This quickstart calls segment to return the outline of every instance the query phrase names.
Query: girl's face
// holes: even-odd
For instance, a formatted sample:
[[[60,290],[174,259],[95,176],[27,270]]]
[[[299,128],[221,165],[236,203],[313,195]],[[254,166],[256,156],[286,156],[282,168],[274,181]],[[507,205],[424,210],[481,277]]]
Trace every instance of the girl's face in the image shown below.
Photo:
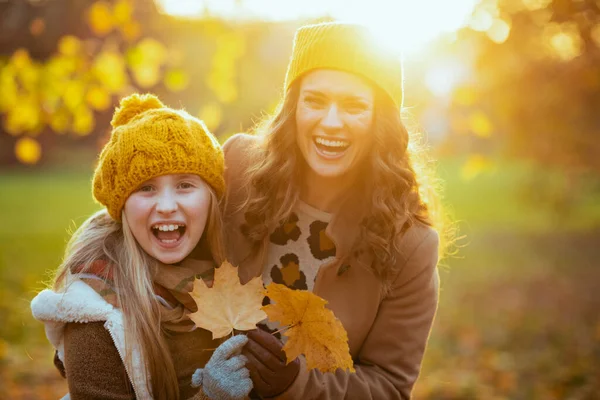
[[[352,73],[334,70],[321,69],[309,73],[302,79],[296,112],[297,144],[310,169],[320,177],[339,177],[355,169],[368,153],[372,143],[371,129],[373,124],[375,90],[365,81]]]
[[[135,238],[142,248],[151,256],[165,264],[171,264],[179,262],[192,252],[198,243],[204,231],[207,221],[211,204],[210,188],[199,175],[187,174],[171,174],[153,178],[144,182],[128,198],[124,207],[124,214]]]

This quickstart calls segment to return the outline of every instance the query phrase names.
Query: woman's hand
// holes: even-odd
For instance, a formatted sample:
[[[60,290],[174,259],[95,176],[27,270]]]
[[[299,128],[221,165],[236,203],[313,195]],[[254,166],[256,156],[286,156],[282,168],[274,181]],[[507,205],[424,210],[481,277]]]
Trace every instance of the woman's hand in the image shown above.
[[[246,357],[240,354],[242,348],[248,341],[247,337],[243,335],[237,335],[222,343],[214,352],[212,356],[204,368],[196,370],[192,377],[192,386],[196,387],[201,386],[205,394],[212,400],[236,400],[246,398],[252,388],[252,382],[249,377],[249,372],[245,365],[247,361]]]
[[[286,365],[286,356],[282,349],[283,345],[281,341],[269,333],[259,329],[247,332],[248,342],[242,350],[242,354],[245,355],[248,361],[246,365],[250,373],[250,377],[254,385],[254,390],[263,397],[271,397],[276,396],[284,392],[295,380],[299,373],[300,363],[297,358]]]

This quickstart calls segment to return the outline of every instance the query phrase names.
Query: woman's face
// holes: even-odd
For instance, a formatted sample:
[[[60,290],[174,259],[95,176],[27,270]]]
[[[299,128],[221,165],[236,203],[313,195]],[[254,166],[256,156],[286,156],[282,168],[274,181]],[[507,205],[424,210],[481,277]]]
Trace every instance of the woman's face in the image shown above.
[[[372,87],[365,81],[356,75],[342,71],[322,69],[310,72],[302,79],[296,113],[297,143],[304,158],[313,172],[322,177],[340,177],[355,169],[369,152],[372,144],[371,130],[373,122],[375,92]]]
[[[124,215],[136,240],[149,255],[166,264],[177,263],[186,257],[197,245],[204,231],[210,210],[211,202],[210,188],[199,175],[187,174],[171,174],[153,178],[142,183],[128,198],[124,207]]]

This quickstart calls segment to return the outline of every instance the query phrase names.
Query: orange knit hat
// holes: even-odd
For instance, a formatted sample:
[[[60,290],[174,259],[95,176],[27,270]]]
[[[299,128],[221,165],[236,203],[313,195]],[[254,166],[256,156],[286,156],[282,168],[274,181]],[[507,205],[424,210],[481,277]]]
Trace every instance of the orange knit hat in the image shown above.
[[[224,192],[224,156],[220,145],[216,139],[208,130],[203,122],[183,111],[168,108],[154,95],[144,95],[134,94],[121,100],[120,107],[116,110],[111,123],[113,127],[110,140],[103,148],[93,178],[93,197],[106,207],[110,215],[117,221],[121,221],[121,212],[126,200],[135,189],[145,181],[154,177],[169,174],[182,174],[186,173],[199,175],[213,188],[219,198]]]
[[[320,68],[341,70],[357,74],[369,80],[386,92],[398,107],[402,108],[403,98],[403,72],[401,58],[387,50],[377,42],[369,30],[365,26],[349,23],[330,22],[304,26],[298,29],[295,36],[292,54],[286,75],[284,87],[286,92],[293,82],[307,72]]]

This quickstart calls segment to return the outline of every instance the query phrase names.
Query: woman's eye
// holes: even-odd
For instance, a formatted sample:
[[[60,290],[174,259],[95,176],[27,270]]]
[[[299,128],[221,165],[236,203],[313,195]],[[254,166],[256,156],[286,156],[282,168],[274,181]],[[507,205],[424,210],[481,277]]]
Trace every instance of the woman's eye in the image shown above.
[[[322,107],[325,105],[325,101],[319,98],[313,97],[308,97],[304,99],[305,103],[311,107]]]
[[[356,103],[346,104],[345,109],[350,113],[359,113],[363,112],[368,108],[364,105],[359,103]]]

